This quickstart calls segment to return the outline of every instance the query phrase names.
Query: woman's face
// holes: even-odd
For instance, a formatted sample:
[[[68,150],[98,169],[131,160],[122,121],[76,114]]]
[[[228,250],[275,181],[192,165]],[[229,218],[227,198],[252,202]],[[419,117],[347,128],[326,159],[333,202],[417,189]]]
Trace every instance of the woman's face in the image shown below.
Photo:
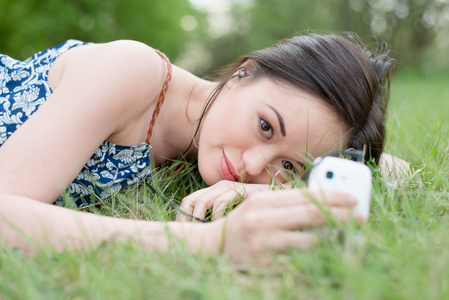
[[[348,129],[332,110],[321,100],[299,89],[280,85],[268,79],[260,79],[251,83],[241,84],[238,79],[231,79],[223,88],[219,96],[212,105],[203,122],[199,139],[198,160],[199,170],[203,179],[209,186],[221,180],[227,180],[254,183],[269,183],[274,175],[279,182],[284,182],[287,174],[286,169],[292,169],[301,175],[304,171],[304,165],[319,156],[333,149],[339,149],[344,146],[346,142],[345,135]]]

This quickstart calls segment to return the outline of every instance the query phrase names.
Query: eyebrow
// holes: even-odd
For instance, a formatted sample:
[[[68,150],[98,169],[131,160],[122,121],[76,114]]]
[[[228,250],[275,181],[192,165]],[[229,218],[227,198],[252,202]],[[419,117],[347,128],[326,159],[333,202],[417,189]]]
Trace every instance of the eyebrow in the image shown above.
[[[281,133],[285,138],[286,134],[286,131],[284,121],[282,117],[278,111],[273,107],[269,105],[267,106],[274,111],[278,119],[280,126]]]
[[[270,105],[267,106],[274,111],[278,119],[280,126],[281,133],[285,138],[286,134],[286,131],[284,121],[282,117],[278,111],[273,107]],[[296,161],[296,162],[299,166],[305,170],[305,164],[299,161]]]

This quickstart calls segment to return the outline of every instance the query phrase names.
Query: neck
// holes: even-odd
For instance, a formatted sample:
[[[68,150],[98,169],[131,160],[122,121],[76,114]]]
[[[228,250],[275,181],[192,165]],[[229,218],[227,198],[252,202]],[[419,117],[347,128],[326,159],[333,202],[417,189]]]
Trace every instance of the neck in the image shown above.
[[[186,155],[186,157],[196,157],[199,133],[197,134],[194,143],[192,140],[196,130],[205,105],[210,96],[218,84],[201,79],[188,72],[173,65],[173,78],[168,91],[166,100],[162,107],[160,115],[156,122],[152,139],[152,146],[153,160],[157,166],[165,159],[175,159],[182,155]],[[184,153],[187,149],[188,153]]]
[[[202,122],[206,116],[207,110],[211,104],[210,101],[217,87],[217,83],[201,80],[203,81],[193,86],[188,100],[186,104],[186,115],[192,126],[191,128],[192,132],[189,143],[186,148],[186,152],[185,154],[189,157],[197,157],[199,137],[201,132]]]

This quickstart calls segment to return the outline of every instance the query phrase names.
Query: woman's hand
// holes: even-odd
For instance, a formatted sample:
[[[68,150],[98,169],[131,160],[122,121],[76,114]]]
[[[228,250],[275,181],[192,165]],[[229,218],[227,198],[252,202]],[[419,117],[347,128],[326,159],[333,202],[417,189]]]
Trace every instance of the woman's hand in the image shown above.
[[[231,256],[234,262],[241,263],[256,262],[260,264],[265,264],[269,262],[273,251],[284,252],[290,248],[307,250],[314,246],[319,238],[312,232],[305,229],[327,225],[330,215],[337,222],[347,222],[355,217],[359,221],[363,220],[362,216],[352,209],[358,201],[350,195],[338,192],[328,191],[289,189],[291,190],[267,191],[251,195],[236,209],[223,218],[210,224],[214,229],[220,244],[220,251]]]
[[[315,233],[306,229],[326,225],[331,217],[336,221],[346,222],[356,215],[361,221],[362,217],[354,213],[353,208],[357,203],[351,196],[337,192],[292,189],[288,190],[266,191],[250,195],[243,203],[224,218],[207,224],[200,223],[160,222],[115,218],[87,213],[47,204],[26,197],[6,195],[0,195],[0,242],[13,248],[18,247],[33,254],[44,246],[49,246],[58,251],[73,249],[88,249],[117,238],[135,241],[150,251],[166,251],[170,245],[171,234],[167,234],[167,229],[185,242],[186,247],[192,251],[208,251],[212,253],[222,253],[230,256],[235,263],[250,263],[267,264],[272,257],[272,251],[284,252],[289,248],[308,249],[314,246],[318,239]]]
[[[390,154],[383,153],[380,158],[378,166],[379,170],[383,177],[390,179],[400,179],[406,176],[411,174],[411,170],[410,167],[411,163]]]
[[[201,219],[205,218],[208,209],[212,207],[212,221],[223,217],[229,205],[236,204],[245,199],[250,195],[261,191],[265,191],[269,190],[271,186],[267,184],[248,184],[223,180],[207,188],[196,191],[183,199],[181,205],[181,209],[189,214]],[[191,221],[192,219],[180,213],[177,214],[176,221]]]

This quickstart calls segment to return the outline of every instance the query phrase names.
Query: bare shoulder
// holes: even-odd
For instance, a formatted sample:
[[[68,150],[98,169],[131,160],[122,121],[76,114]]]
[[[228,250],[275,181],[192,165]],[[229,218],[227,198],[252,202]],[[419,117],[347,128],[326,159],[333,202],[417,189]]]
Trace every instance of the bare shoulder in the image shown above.
[[[140,42],[128,40],[121,40],[102,44],[96,44],[77,47],[67,53],[62,73],[62,79],[64,76],[77,75],[82,78],[93,76],[97,76],[96,81],[106,81],[110,83],[116,80],[120,80],[126,87],[126,83],[135,78],[133,85],[147,86],[152,83],[157,83],[164,78],[164,64],[159,55],[150,47]],[[138,79],[146,80],[145,76],[150,76],[153,80],[146,82]]]
[[[70,60],[75,60],[80,55],[86,60],[95,59],[99,59],[100,57],[105,60],[110,59],[116,59],[120,58],[120,61],[124,62],[129,61],[136,62],[134,61],[149,62],[159,57],[155,52],[153,48],[139,41],[127,40],[118,40],[105,43],[89,44],[76,47],[69,51],[66,52],[71,56]]]
[[[108,43],[87,45],[74,48],[70,50],[61,58],[57,83],[53,99],[70,100],[88,105],[92,111],[96,111],[100,114],[110,117],[114,124],[113,133],[119,132],[126,126],[132,126],[151,110],[163,85],[167,70],[166,64],[152,48],[140,42],[125,40],[121,40]]]
[[[24,196],[50,203],[66,189],[99,146],[111,136],[119,134],[126,137],[124,145],[135,145],[145,140],[151,111],[152,101],[159,92],[166,72],[163,60],[149,47],[137,42],[122,41],[105,44],[91,45],[75,47],[65,53],[54,62],[60,66],[52,75],[60,75],[56,87],[52,86],[53,92],[44,103],[0,148],[0,190],[4,194]]]

